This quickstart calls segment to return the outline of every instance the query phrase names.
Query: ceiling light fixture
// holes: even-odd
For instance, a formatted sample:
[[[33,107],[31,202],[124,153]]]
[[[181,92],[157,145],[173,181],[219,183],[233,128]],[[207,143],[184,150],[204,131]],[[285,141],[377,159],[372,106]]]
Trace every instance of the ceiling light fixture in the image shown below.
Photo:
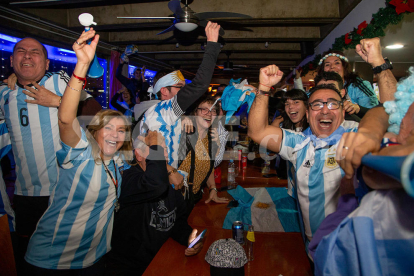
[[[388,49],[399,49],[404,47],[404,45],[400,44],[392,44],[394,45],[389,45],[385,47]]]
[[[185,32],[190,32],[196,29],[198,26],[197,24],[189,22],[180,22],[173,25],[179,30]]]

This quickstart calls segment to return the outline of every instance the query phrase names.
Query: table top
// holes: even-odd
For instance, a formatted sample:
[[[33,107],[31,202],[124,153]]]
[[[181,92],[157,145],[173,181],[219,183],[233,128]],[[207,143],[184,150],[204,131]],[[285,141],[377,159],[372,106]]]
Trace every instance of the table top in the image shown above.
[[[310,265],[305,253],[305,248],[300,233],[271,233],[255,232],[254,255],[254,260],[249,262],[245,266],[245,275],[285,275],[312,275]],[[210,266],[205,260],[206,253],[211,244],[218,239],[231,238],[231,230],[214,227],[205,227],[207,230],[205,237],[203,249],[197,255],[189,257],[185,257],[184,253],[185,247],[170,239],[166,242],[157,254],[143,275],[150,276],[168,275],[171,276],[193,275],[206,276],[210,275]],[[199,231],[203,230],[199,227]]]
[[[184,253],[185,247],[179,244],[170,238],[161,248],[143,275],[210,275],[210,266],[204,259],[209,246],[216,240],[226,238],[232,238],[231,230],[227,230],[222,228],[224,220],[228,211],[227,204],[219,204],[212,202],[208,204],[204,202],[208,197],[208,190],[205,190],[202,200],[196,204],[188,219],[188,223],[200,232],[205,229],[207,230],[202,251],[195,256],[189,257],[185,257]],[[310,264],[306,255],[303,241],[300,233],[281,233],[274,232],[270,233],[258,232],[256,230],[255,235],[254,253],[255,259],[245,265],[245,274],[248,275],[312,275]],[[287,187],[287,181],[279,179],[275,177],[266,178],[261,175],[261,167],[249,163],[246,170],[241,170],[239,174],[236,178],[236,182],[244,188],[269,187]],[[223,161],[221,165],[222,175],[222,186],[227,186],[227,161]],[[225,191],[219,192],[219,197],[226,197],[230,200],[233,198]],[[271,168],[270,174],[276,173]],[[238,160],[235,165],[238,166]]]

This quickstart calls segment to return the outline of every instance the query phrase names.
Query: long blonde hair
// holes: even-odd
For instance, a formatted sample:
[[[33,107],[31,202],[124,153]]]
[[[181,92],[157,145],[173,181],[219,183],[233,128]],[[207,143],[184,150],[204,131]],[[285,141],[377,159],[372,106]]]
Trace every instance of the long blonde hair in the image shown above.
[[[87,127],[86,136],[88,140],[92,147],[92,155],[94,159],[96,164],[100,164],[102,161],[101,154],[101,150],[95,138],[97,132],[110,122],[109,121],[116,117],[120,118],[124,121],[125,127],[125,140],[122,145],[118,152],[124,155],[124,160],[128,163],[133,160],[131,133],[131,124],[125,116],[121,112],[113,110],[107,109],[98,112],[93,118]]]

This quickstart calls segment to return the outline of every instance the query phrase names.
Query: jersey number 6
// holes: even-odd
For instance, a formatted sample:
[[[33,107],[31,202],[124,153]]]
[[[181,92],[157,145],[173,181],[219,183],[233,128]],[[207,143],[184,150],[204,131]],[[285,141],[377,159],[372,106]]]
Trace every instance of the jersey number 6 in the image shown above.
[[[28,126],[29,122],[29,119],[27,115],[23,114],[23,112],[27,112],[27,108],[21,108],[20,111],[20,122],[22,126]]]

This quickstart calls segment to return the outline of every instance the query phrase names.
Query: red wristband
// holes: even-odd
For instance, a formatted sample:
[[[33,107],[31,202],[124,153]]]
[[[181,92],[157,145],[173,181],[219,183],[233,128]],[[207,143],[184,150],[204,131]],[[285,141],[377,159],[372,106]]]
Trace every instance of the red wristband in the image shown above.
[[[80,78],[82,77],[77,76],[73,73],[72,72],[73,77],[74,77],[79,80],[83,81],[84,84],[82,89],[85,89],[86,83],[86,77],[84,78]]]

